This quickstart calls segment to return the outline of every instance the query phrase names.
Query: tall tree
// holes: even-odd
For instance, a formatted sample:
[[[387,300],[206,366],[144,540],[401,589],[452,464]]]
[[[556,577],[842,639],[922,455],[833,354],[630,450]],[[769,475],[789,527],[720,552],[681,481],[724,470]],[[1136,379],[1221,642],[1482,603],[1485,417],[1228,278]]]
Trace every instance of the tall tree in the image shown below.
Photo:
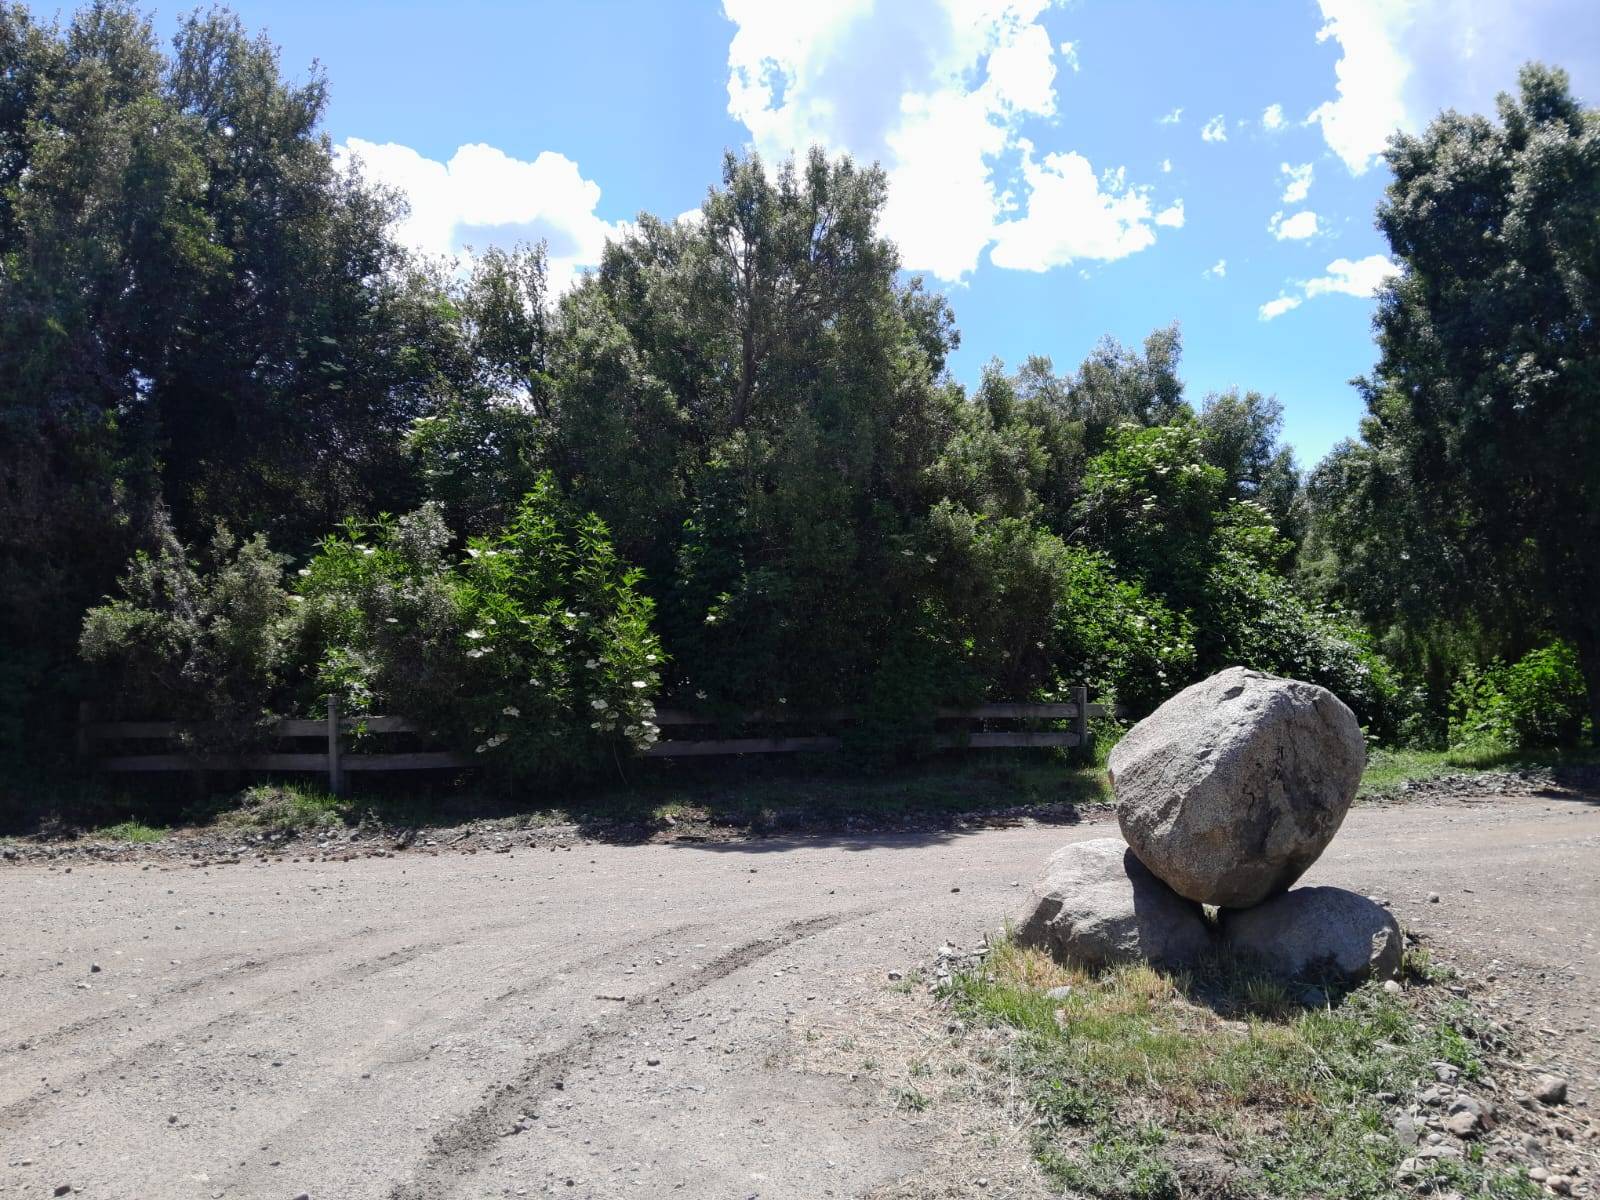
[[[897,254],[875,227],[886,193],[883,173],[815,152],[770,173],[759,159],[729,156],[697,219],[666,222],[643,216],[628,235],[608,247],[601,268],[561,302],[559,350],[553,355],[555,459],[582,505],[600,512],[659,593],[668,652],[704,668],[695,683],[740,702],[832,703],[858,687],[901,614],[894,580],[906,571],[905,543],[924,519],[933,489],[927,475],[953,424],[953,391],[939,382],[955,335],[943,300],[897,278]]]
[[[240,531],[267,530],[279,546],[304,546],[344,515],[406,505],[414,495],[400,437],[459,371],[459,338],[436,281],[414,270],[386,232],[398,202],[337,167],[329,141],[318,129],[326,97],[320,75],[298,84],[283,78],[275,48],[220,8],[182,18],[170,55],[162,53],[149,22],[126,2],[97,0],[62,27],[35,21],[22,6],[0,5],[0,741],[37,742],[8,711],[49,709],[74,653],[78,612],[108,589],[131,544],[158,526],[153,513],[165,506],[184,541],[206,540],[218,519]]]
[[[1564,72],[1532,64],[1521,71],[1519,95],[1499,97],[1499,122],[1447,111],[1418,137],[1397,136],[1387,155],[1394,177],[1377,217],[1402,271],[1384,291],[1376,318],[1381,358],[1368,388],[1368,483],[1409,499],[1418,537],[1447,541],[1462,565],[1454,587],[1435,596],[1498,621],[1513,608],[1573,642],[1581,661],[1594,717],[1600,727],[1600,411],[1600,113],[1574,99]],[[1398,487],[1382,483],[1387,469],[1400,474]]]

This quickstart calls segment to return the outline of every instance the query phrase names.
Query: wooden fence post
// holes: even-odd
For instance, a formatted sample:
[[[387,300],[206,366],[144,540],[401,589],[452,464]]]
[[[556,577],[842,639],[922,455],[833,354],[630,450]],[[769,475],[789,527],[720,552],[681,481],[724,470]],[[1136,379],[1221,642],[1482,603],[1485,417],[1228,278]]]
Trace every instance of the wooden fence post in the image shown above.
[[[1073,731],[1077,737],[1077,748],[1086,758],[1090,753],[1090,737],[1088,729],[1088,688],[1081,685],[1072,689],[1073,702],[1076,706],[1076,712],[1073,722]]]
[[[342,796],[344,789],[344,782],[341,762],[340,721],[337,697],[331,693],[327,698],[327,769],[330,792],[335,796]]]

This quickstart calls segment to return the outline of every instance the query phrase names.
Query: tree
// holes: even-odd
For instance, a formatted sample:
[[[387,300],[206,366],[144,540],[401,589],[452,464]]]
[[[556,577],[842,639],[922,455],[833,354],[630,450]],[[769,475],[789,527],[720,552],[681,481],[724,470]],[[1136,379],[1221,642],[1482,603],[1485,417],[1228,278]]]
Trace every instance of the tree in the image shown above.
[[[1501,622],[1515,609],[1530,623],[1543,621],[1574,645],[1581,663],[1594,719],[1600,727],[1600,421],[1600,113],[1573,98],[1564,72],[1530,64],[1521,71],[1519,95],[1499,98],[1499,121],[1447,112],[1418,137],[1396,136],[1387,155],[1394,177],[1377,216],[1402,272],[1383,290],[1376,320],[1381,358],[1367,387],[1369,418],[1363,432],[1372,487],[1406,497],[1417,538],[1445,542],[1463,569],[1435,599]]]
[[[604,517],[624,555],[642,565],[660,603],[663,639],[681,682],[732,703],[830,705],[857,694],[908,610],[909,557],[936,490],[929,474],[955,424],[957,395],[940,380],[954,335],[945,301],[899,279],[896,251],[876,230],[887,184],[881,171],[815,152],[770,174],[758,158],[729,157],[697,220],[662,221],[646,216],[606,251],[600,269],[561,300],[553,365],[554,398],[547,454],[576,501]]]
[[[1257,392],[1234,389],[1206,397],[1197,419],[1204,436],[1207,460],[1225,473],[1233,499],[1256,501],[1269,513],[1280,532],[1297,544],[1301,532],[1296,503],[1301,487],[1291,448],[1281,444],[1282,403]]]
[[[298,84],[282,78],[276,49],[222,9],[183,18],[170,56],[162,54],[148,21],[127,3],[103,0],[85,6],[65,28],[36,22],[20,6],[0,6],[0,740],[28,746],[56,741],[29,735],[11,711],[57,720],[64,713],[79,613],[108,589],[135,544],[157,550],[166,519],[182,543],[208,537],[218,518],[236,530],[270,530],[276,545],[299,550],[347,514],[408,507],[418,487],[403,452],[402,433],[464,380],[461,344],[438,280],[414,267],[387,233],[399,202],[336,167],[330,142],[318,129],[327,93],[320,74]]]

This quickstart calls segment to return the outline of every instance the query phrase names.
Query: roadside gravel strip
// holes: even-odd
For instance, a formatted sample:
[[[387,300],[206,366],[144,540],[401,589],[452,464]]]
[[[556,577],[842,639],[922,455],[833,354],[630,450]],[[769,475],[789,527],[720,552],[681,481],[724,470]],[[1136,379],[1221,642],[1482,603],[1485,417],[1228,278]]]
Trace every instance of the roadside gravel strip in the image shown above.
[[[928,1133],[884,1104],[871,1083],[805,1074],[785,1065],[795,1032],[853,1007],[947,941],[969,946],[1014,910],[1020,889],[1057,845],[1114,831],[1106,816],[1074,826],[622,846],[581,844],[563,852],[521,846],[504,854],[400,854],[348,861],[256,862],[194,868],[171,862],[0,862],[0,1196],[52,1196],[65,1186],[88,1197],[424,1198],[510,1196],[852,1197],[914,1173],[930,1152]],[[1437,951],[1485,981],[1494,1011],[1546,1046],[1550,1065],[1572,1081],[1575,1136],[1588,1138],[1600,1045],[1594,999],[1600,990],[1600,805],[1570,796],[1512,796],[1357,809],[1309,878],[1381,896]]]

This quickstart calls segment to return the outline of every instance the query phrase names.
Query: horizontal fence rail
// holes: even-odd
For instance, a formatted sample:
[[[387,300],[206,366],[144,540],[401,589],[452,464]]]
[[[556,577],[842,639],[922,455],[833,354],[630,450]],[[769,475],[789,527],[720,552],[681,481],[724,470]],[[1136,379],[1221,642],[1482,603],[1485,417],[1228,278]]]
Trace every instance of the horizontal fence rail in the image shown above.
[[[483,764],[478,756],[452,751],[421,751],[390,753],[346,753],[345,734],[426,734],[427,728],[406,718],[387,716],[341,717],[335,698],[329,696],[326,719],[285,719],[274,723],[267,732],[274,739],[320,739],[325,748],[314,752],[263,752],[204,756],[171,752],[100,755],[96,747],[104,742],[173,741],[189,727],[174,721],[95,721],[90,704],[80,706],[78,752],[97,769],[109,772],[138,772],[234,770],[326,773],[332,793],[342,794],[347,772],[459,769]],[[938,721],[979,723],[1043,721],[1065,723],[1070,727],[1053,729],[958,730],[933,734],[932,745],[943,748],[998,748],[1077,747],[1089,744],[1088,719],[1108,713],[1106,706],[1087,702],[1087,688],[1078,687],[1069,703],[994,703],[965,708],[939,708],[932,713]],[[840,750],[845,740],[836,733],[792,736],[730,737],[672,736],[655,744],[642,754],[647,758],[702,757]],[[668,708],[657,712],[656,723],[664,729],[717,731],[740,725],[837,725],[859,720],[860,713],[849,708],[807,715],[753,711],[728,717]]]

